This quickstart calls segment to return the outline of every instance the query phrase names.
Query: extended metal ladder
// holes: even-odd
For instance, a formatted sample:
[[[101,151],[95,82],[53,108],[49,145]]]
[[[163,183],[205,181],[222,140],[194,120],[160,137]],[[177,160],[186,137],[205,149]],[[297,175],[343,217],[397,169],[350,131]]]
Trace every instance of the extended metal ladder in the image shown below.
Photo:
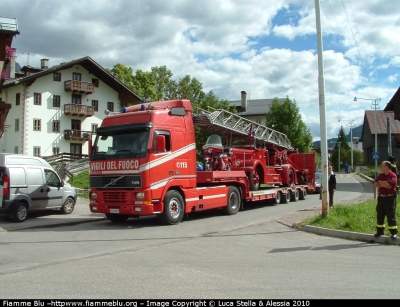
[[[288,137],[284,134],[269,128],[261,125],[225,110],[209,108],[213,111],[207,111],[200,108],[196,108],[197,113],[193,113],[193,121],[195,126],[205,129],[214,133],[232,137],[233,138],[239,138],[248,137],[251,131],[255,139],[263,142],[280,146],[280,147],[293,150]]]

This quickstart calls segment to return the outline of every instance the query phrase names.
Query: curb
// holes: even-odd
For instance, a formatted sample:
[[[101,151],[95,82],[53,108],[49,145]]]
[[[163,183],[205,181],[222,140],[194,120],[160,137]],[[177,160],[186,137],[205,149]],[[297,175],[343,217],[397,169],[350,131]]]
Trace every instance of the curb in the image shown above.
[[[376,238],[373,235],[361,233],[345,231],[329,229],[325,228],[306,225],[298,228],[297,229],[301,231],[308,232],[320,235],[345,239],[352,240],[361,241],[369,243],[379,243],[384,244],[395,245],[400,246],[400,237],[393,239],[389,236],[383,236]]]

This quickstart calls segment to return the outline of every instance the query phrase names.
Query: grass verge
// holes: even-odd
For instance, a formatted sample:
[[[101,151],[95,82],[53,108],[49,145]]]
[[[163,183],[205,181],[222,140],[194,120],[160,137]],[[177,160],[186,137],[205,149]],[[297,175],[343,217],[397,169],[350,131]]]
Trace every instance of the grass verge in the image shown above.
[[[86,170],[74,176],[72,179],[68,180],[68,183],[72,186],[79,189],[90,189],[89,178],[89,170]],[[84,198],[88,199],[89,198],[89,194],[87,193],[82,193],[77,195],[80,198]]]
[[[331,229],[362,233],[371,234],[375,233],[376,221],[376,204],[377,200],[368,200],[368,201],[353,205],[337,205],[329,210],[329,214],[325,217],[321,215],[316,216],[299,223],[299,226],[309,225],[319,227]],[[396,217],[397,221],[400,221],[400,210],[396,210]],[[390,235],[390,233],[387,229],[387,220],[385,219],[386,230],[385,231],[385,235]]]

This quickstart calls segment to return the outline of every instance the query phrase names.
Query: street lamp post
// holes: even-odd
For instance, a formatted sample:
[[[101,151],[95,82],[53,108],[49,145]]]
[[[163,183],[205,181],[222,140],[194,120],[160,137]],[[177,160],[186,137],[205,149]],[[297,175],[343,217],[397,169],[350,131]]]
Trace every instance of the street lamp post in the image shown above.
[[[378,152],[377,145],[377,117],[376,115],[379,102],[381,99],[382,98],[370,99],[362,98],[358,97],[354,97],[354,100],[352,101],[357,101],[358,99],[365,100],[369,100],[373,101],[372,106],[373,109],[375,110],[374,115],[374,121],[375,139],[375,144],[374,152],[376,153]],[[375,162],[375,179],[377,176],[377,171],[378,159],[374,158]],[[376,199],[376,189],[374,189],[374,196]]]
[[[354,146],[353,141],[352,131],[354,120],[349,120],[350,129],[351,147],[351,171],[353,171],[353,144]],[[339,119],[338,121],[340,122],[341,121],[346,121],[348,120],[343,120]]]

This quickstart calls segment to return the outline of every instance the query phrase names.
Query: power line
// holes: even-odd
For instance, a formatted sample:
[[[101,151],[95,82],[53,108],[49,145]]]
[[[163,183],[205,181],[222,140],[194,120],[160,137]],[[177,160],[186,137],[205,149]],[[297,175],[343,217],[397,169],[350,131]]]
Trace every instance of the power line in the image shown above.
[[[23,52],[16,50],[16,53],[25,54],[27,54],[27,61],[26,65],[29,66],[29,57],[31,56],[35,56],[35,54],[32,54],[28,52],[29,53]]]

